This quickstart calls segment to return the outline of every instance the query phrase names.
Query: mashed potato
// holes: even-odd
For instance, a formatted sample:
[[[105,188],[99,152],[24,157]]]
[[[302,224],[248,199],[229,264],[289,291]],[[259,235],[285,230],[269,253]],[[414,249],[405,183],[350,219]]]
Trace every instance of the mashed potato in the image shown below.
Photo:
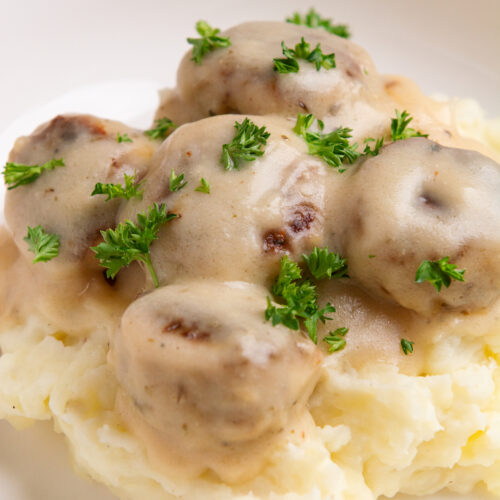
[[[211,472],[185,479],[158,466],[149,458],[146,442],[138,437],[117,408],[120,385],[109,359],[110,340],[114,334],[115,323],[95,321],[76,335],[56,325],[40,304],[38,309],[4,323],[0,333],[0,416],[20,428],[36,420],[53,420],[56,430],[65,434],[78,468],[106,485],[121,498],[161,500],[184,498],[191,500],[297,499],[370,500],[400,492],[418,495],[430,494],[444,488],[464,493],[482,481],[493,494],[500,495],[500,307],[495,305],[486,313],[477,313],[432,326],[433,332],[421,332],[431,337],[419,373],[413,374],[395,364],[376,360],[355,366],[334,355],[324,358],[320,379],[309,401],[308,410],[287,432],[285,444],[275,447],[268,455],[259,474],[242,482],[227,485]],[[479,108],[472,101],[442,102],[441,113],[464,134],[500,151],[500,133],[498,122],[485,122]],[[85,312],[88,318],[99,318],[103,310],[91,301]],[[14,253],[10,237],[2,232],[3,252]],[[3,292],[4,310],[9,304],[9,295]]]

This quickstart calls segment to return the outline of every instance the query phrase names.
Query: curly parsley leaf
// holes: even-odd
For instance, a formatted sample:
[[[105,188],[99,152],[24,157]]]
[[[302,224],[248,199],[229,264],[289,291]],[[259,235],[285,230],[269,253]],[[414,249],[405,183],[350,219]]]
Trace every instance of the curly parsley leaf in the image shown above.
[[[34,253],[35,257],[32,262],[34,263],[41,262],[46,262],[56,257],[59,253],[60,242],[59,237],[55,234],[50,234],[45,232],[41,225],[39,225],[34,228],[28,226],[27,231],[27,235],[24,239],[28,244],[30,252]]]
[[[122,134],[118,133],[117,136],[117,142],[120,143],[126,143],[124,142],[132,143],[133,141],[128,135],[127,133]]]
[[[261,148],[267,144],[267,140],[270,136],[270,133],[266,131],[266,126],[260,128],[247,118],[241,123],[235,122],[236,133],[231,143],[222,145],[222,154],[220,160],[226,170],[239,169],[239,161],[253,161],[258,157],[262,156],[264,152]]]
[[[302,256],[312,276],[317,280],[326,278],[331,279],[337,279],[347,277],[347,260],[341,257],[339,254],[329,251],[328,247],[321,249],[315,246],[310,255],[308,256],[304,254]]]
[[[5,184],[9,186],[7,190],[11,190],[21,185],[29,184],[38,179],[43,172],[55,169],[57,167],[65,166],[63,159],[53,159],[41,165],[26,165],[17,163],[7,162],[4,168],[3,172]]]
[[[298,114],[294,132],[303,137],[308,146],[309,154],[318,156],[330,166],[339,168],[339,172],[344,172],[346,168],[342,168],[342,164],[345,162],[353,163],[361,154],[356,151],[358,143],[350,144],[349,139],[351,136],[352,129],[348,128],[339,128],[329,133],[313,132],[308,131],[315,119],[312,114],[306,115]],[[323,123],[318,119],[319,130],[323,130]]]
[[[325,307],[320,309],[317,302],[318,296],[315,285],[308,280],[303,280],[301,270],[297,264],[286,256],[281,259],[280,272],[271,290],[275,298],[280,301],[280,306],[274,306],[269,297],[267,299],[267,308],[265,312],[265,318],[275,326],[280,323],[293,330],[298,330],[302,321],[312,341],[317,344],[317,321],[324,323],[332,318],[326,315],[336,310],[329,302]]]
[[[449,263],[449,257],[444,257],[436,261],[423,260],[416,272],[415,282],[420,283],[427,281],[433,285],[439,293],[443,285],[447,288],[451,285],[451,279],[464,282],[465,280],[464,276],[465,270],[457,270],[456,265]]]
[[[195,190],[195,191],[207,194],[210,194],[210,187],[208,182],[203,178],[200,179],[200,184]]]
[[[375,139],[371,137],[364,139],[365,148],[363,152],[365,156],[371,155],[372,156],[377,156],[379,153],[384,144],[384,137]],[[373,149],[369,147],[371,146],[368,144],[373,142],[375,142],[374,146],[373,144]]]
[[[404,354],[407,355],[410,353],[413,353],[414,348],[413,347],[414,343],[413,341],[409,341],[405,339],[401,339],[401,347]]]
[[[196,30],[201,36],[201,38],[187,38],[188,43],[193,45],[192,55],[192,59],[196,64],[201,65],[203,57],[208,53],[219,48],[229,47],[231,43],[228,37],[223,37],[218,35],[220,30],[216,28],[213,28],[204,21],[198,21],[196,24]]]
[[[155,121],[155,126],[152,128],[144,132],[150,139],[155,140],[164,140],[168,136],[170,128],[176,128],[176,125],[168,118],[161,118],[156,120]]]
[[[295,49],[288,48],[283,41],[281,42],[282,52],[285,57],[273,59],[274,65],[274,70],[282,74],[298,72],[300,68],[297,59],[302,59],[315,65],[318,72],[322,67],[328,70],[336,67],[335,57],[335,53],[327,54],[323,54],[319,43],[311,52],[310,45],[302,36],[301,42],[295,45]]]
[[[106,183],[108,184],[96,183],[91,196],[104,194],[107,195],[106,202],[115,198],[123,198],[127,200],[134,198],[142,199],[144,190],[139,188],[141,188],[145,181],[140,182],[136,184],[135,179],[136,174],[131,176],[124,174],[125,187],[120,184]]]
[[[337,352],[338,351],[343,350],[346,344],[346,340],[345,337],[349,330],[349,329],[345,327],[341,327],[336,329],[334,332],[330,331],[328,335],[323,338],[323,341],[329,345],[329,353]]]
[[[347,25],[339,24],[332,24],[332,20],[328,18],[323,18],[312,8],[302,17],[298,12],[294,13],[292,17],[286,19],[287,22],[299,25],[303,25],[312,28],[321,28],[332,34],[345,38],[350,38],[351,34]]]
[[[396,108],[395,112],[396,114],[396,118],[391,119],[391,136],[393,141],[404,140],[413,137],[428,137],[428,134],[424,134],[412,128],[408,127],[409,123],[414,119],[404,110],[401,114]]]
[[[106,271],[107,278],[114,278],[121,268],[129,266],[134,261],[139,261],[145,264],[151,275],[155,287],[159,287],[159,282],[151,261],[150,252],[150,245],[155,240],[162,225],[179,216],[175,214],[167,213],[166,205],[154,203],[147,211],[137,214],[137,225],[129,220],[119,224],[115,229],[110,228],[101,232],[104,241],[95,247],[90,247]]]
[[[184,173],[178,176],[175,173],[174,169],[172,169],[170,174],[169,183],[169,188],[171,192],[175,192],[178,191],[187,185],[187,181],[184,181]]]

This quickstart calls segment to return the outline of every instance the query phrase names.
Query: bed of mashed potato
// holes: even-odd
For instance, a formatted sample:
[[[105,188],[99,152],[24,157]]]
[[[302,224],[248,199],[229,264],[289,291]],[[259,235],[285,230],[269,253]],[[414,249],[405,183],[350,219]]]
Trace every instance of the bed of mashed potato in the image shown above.
[[[67,436],[77,468],[104,483],[121,498],[162,499],[188,498],[192,500],[223,499],[304,499],[371,500],[383,495],[391,496],[399,492],[422,495],[447,487],[456,492],[466,492],[482,481],[490,492],[500,495],[500,330],[438,336],[432,348],[427,372],[416,377],[402,374],[393,366],[376,364],[347,372],[339,370],[333,355],[327,359],[324,374],[310,402],[310,422],[305,423],[306,432],[291,434],[288,444],[271,455],[260,475],[247,483],[236,486],[226,486],[209,474],[187,482],[161,473],[149,465],[143,444],[128,431],[113,411],[118,385],[113,372],[106,362],[110,332],[98,328],[89,336],[73,345],[64,332],[54,330],[33,316],[26,324],[0,332],[0,415],[17,427],[28,425],[35,420],[54,420],[55,428]],[[452,102],[450,108],[463,133],[481,140],[500,151],[500,120],[486,122],[479,106],[472,100]]]

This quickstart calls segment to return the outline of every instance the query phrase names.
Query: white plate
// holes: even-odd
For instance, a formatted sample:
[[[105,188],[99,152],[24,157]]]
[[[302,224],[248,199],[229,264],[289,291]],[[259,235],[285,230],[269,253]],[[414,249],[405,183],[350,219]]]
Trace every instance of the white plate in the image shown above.
[[[77,3],[66,0],[26,1],[9,2],[7,15],[1,1],[0,60],[3,76],[0,80],[0,159],[3,164],[16,137],[31,132],[37,125],[61,112],[86,112],[144,127],[150,123],[156,103],[156,90],[162,85],[173,85],[176,65],[187,47],[184,38],[193,34],[193,23],[203,18],[222,28],[248,19],[281,19],[295,10],[303,11],[310,6],[301,0],[289,1],[286,5],[260,0],[240,2],[222,0],[170,2],[166,0],[120,1],[89,0]],[[319,12],[350,24],[354,33],[354,40],[369,51],[380,71],[403,74],[414,78],[426,92],[441,92],[451,95],[477,98],[490,116],[500,115],[498,92],[500,85],[500,2],[493,0],[421,0],[417,2],[354,0],[347,1],[317,0],[315,6]],[[4,422],[0,422],[0,500],[111,500],[115,497],[102,487],[78,478],[71,470],[63,439],[53,433],[49,424],[37,424],[33,429],[17,432]],[[466,497],[453,494],[435,495],[426,500],[479,500],[485,497],[478,493]],[[4,194],[0,188],[0,204]]]

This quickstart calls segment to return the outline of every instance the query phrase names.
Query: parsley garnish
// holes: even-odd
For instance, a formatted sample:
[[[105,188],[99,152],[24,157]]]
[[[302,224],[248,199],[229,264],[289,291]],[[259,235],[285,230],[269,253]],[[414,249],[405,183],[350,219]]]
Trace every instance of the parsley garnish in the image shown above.
[[[436,261],[423,260],[416,273],[415,282],[420,283],[427,281],[433,285],[439,293],[443,285],[447,288],[451,285],[451,279],[454,279],[458,281],[465,281],[464,276],[465,270],[456,270],[456,265],[448,263],[450,257],[444,257]]]
[[[200,179],[200,184],[195,190],[195,191],[204,193],[209,194],[210,194],[210,187],[208,182],[203,178]]]
[[[319,43],[311,52],[309,43],[306,42],[302,36],[301,42],[295,45],[295,49],[288,48],[282,40],[281,45],[284,58],[277,58],[273,59],[274,65],[274,70],[284,74],[289,73],[295,73],[299,71],[299,65],[296,59],[302,59],[314,64],[318,72],[322,67],[328,70],[336,67],[335,54],[333,53],[327,55],[323,54]]]
[[[166,138],[168,134],[170,129],[176,127],[172,121],[168,118],[162,118],[155,120],[155,126],[152,128],[144,132],[150,139],[157,140],[162,140]]]
[[[184,173],[178,176],[175,173],[174,169],[172,169],[170,174],[169,183],[169,187],[170,191],[174,192],[178,191],[184,187],[187,183],[187,181],[184,181]]]
[[[262,156],[265,152],[260,148],[266,145],[270,134],[264,126],[260,128],[247,118],[241,123],[235,122],[236,133],[231,143],[222,145],[222,154],[220,160],[226,170],[239,169],[239,161],[253,161],[258,157]]]
[[[201,38],[187,38],[188,43],[193,45],[192,55],[192,59],[196,64],[201,65],[204,55],[218,48],[230,47],[231,43],[228,37],[217,36],[220,30],[216,28],[213,28],[204,21],[198,21],[196,24],[196,30],[201,36]]]
[[[323,134],[320,132],[308,132],[315,119],[312,114],[306,115],[298,114],[297,121],[293,131],[303,137],[308,145],[309,154],[318,156],[326,162],[330,166],[339,168],[339,172],[345,171],[345,168],[340,168],[343,162],[347,161],[352,164],[360,155],[356,150],[358,145],[355,143],[351,145],[348,140],[351,136],[352,129],[348,128],[339,128],[327,134]],[[318,120],[319,129],[323,130],[323,122]]]
[[[365,148],[363,152],[365,156],[371,155],[372,156],[377,156],[379,153],[384,144],[384,138],[379,138],[375,140],[376,139],[369,137],[371,138],[368,138],[364,139]],[[370,143],[371,142],[375,142],[374,146],[373,144],[373,149],[371,149],[368,143]]]
[[[315,285],[308,280],[302,280],[302,272],[298,265],[285,256],[281,260],[281,270],[271,290],[276,299],[285,303],[280,307],[276,307],[271,303],[271,299],[267,297],[267,307],[265,313],[266,320],[271,320],[274,327],[280,323],[293,330],[298,330],[302,321],[312,341],[317,344],[317,321],[324,323],[331,318],[326,314],[335,312],[335,308],[328,302],[324,308],[320,309],[317,302],[318,296]]]
[[[58,236],[54,234],[45,233],[41,225],[36,226],[38,227],[32,228],[28,226],[27,231],[27,236],[23,239],[29,244],[29,250],[36,255],[32,262],[34,263],[41,262],[46,262],[57,256],[59,253],[60,241]]]
[[[405,339],[401,339],[401,347],[403,351],[404,354],[407,355],[410,353],[413,353],[413,347],[414,343],[413,341],[409,341]]]
[[[344,277],[347,277],[347,260],[342,258],[340,255],[329,251],[327,247],[322,249],[315,247],[309,256],[305,255],[302,256],[307,265],[308,269],[315,279],[322,279],[326,278],[331,279],[336,279]]]
[[[332,24],[332,20],[327,18],[322,18],[312,7],[303,17],[298,13],[294,13],[292,17],[286,19],[287,22],[299,25],[303,25],[312,28],[322,28],[328,32],[344,38],[350,38],[351,35],[349,31],[348,26],[340,24],[336,25]]]
[[[414,119],[404,110],[401,114],[396,108],[395,112],[396,114],[396,118],[391,119],[391,136],[393,141],[404,140],[413,137],[428,137],[428,134],[423,134],[420,132],[408,127],[409,123]]]
[[[129,220],[119,224],[115,229],[108,229],[101,232],[104,242],[91,249],[99,260],[101,265],[106,268],[106,276],[113,279],[122,267],[126,267],[136,260],[145,264],[151,275],[155,288],[160,285],[150,257],[150,245],[155,240],[162,225],[179,215],[167,213],[165,204],[155,204],[149,208],[148,213],[142,212],[137,215],[137,225]]]
[[[127,133],[122,134],[118,133],[117,136],[117,141],[118,143],[122,143],[127,142],[132,143],[133,141],[128,135]]]
[[[63,159],[53,159],[41,165],[26,165],[8,162],[5,166],[3,172],[5,184],[9,185],[8,190],[11,190],[21,185],[29,184],[37,180],[44,171],[53,169],[60,166],[65,166]]]
[[[349,329],[345,327],[337,328],[334,332],[330,331],[328,335],[322,339],[329,345],[329,353],[331,353],[342,350],[345,347],[346,343],[345,335],[348,333]]]
[[[119,184],[107,183],[108,184],[96,183],[96,184],[91,196],[104,194],[108,196],[105,201],[120,197],[128,200],[135,197],[141,200],[144,190],[140,190],[144,182],[144,181],[135,184],[135,174],[131,176],[124,173],[125,187]]]

